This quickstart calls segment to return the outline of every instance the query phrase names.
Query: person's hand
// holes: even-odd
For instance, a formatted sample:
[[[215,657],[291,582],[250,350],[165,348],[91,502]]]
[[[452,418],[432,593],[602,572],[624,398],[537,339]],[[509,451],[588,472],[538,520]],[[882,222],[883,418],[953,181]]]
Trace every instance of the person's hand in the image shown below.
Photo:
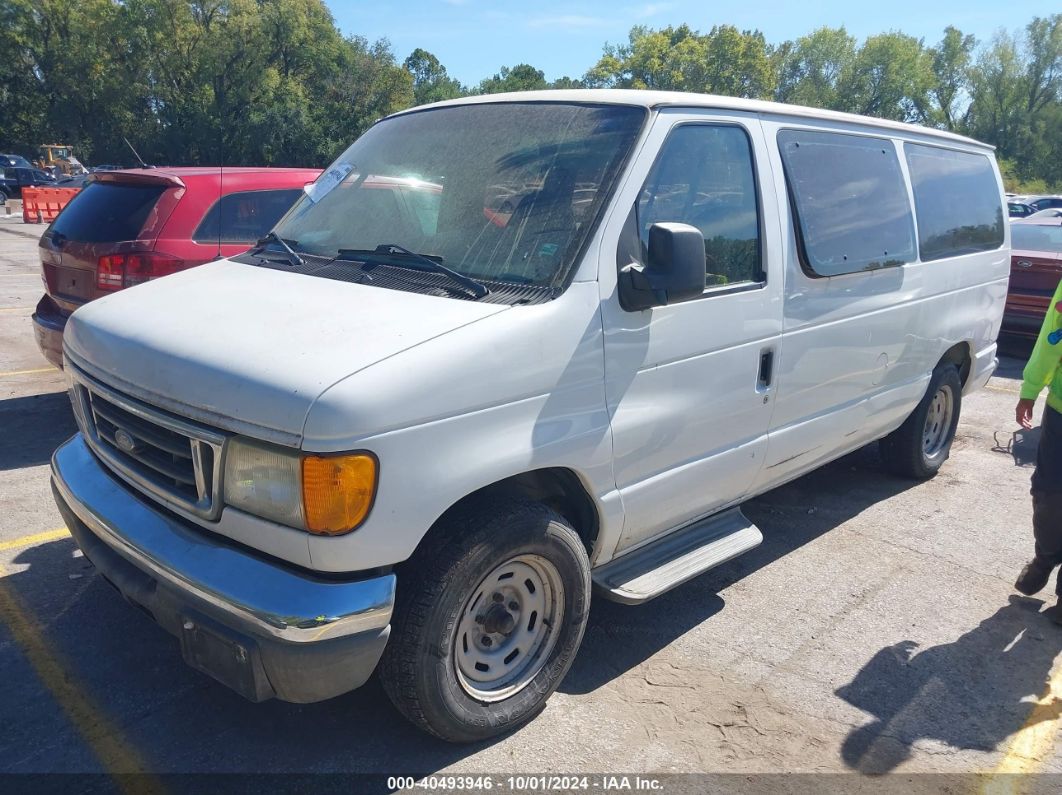
[[[1032,429],[1032,415],[1035,403],[1034,399],[1020,399],[1017,404],[1016,409],[1016,421],[1024,429]]]

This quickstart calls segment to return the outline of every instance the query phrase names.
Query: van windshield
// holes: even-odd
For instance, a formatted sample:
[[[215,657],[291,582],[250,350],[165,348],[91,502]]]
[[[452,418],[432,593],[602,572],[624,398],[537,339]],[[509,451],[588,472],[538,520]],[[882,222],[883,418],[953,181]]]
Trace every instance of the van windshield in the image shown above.
[[[382,121],[364,134],[315,182],[274,229],[300,253],[331,258],[350,252],[370,252],[387,243],[436,259],[447,267],[471,278],[552,287],[563,281],[590,232],[644,121],[645,110],[635,107],[556,103],[506,103],[445,107],[406,114]]]

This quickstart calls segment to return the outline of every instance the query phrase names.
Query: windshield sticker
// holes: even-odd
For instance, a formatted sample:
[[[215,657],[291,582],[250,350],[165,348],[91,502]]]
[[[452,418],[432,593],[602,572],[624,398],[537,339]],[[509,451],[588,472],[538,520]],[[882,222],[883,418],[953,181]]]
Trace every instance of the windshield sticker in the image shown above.
[[[313,203],[317,203],[347,177],[354,168],[354,163],[341,163],[334,166],[324,173],[314,182],[305,186],[304,191]]]

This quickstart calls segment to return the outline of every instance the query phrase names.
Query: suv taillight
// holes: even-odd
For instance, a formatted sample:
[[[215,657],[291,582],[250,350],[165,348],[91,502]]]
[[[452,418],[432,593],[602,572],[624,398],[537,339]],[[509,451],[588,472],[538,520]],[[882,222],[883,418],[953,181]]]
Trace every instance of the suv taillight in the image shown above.
[[[97,288],[103,290],[117,290],[177,272],[191,266],[186,260],[164,253],[152,252],[148,253],[123,253],[101,256],[98,261],[97,276]]]

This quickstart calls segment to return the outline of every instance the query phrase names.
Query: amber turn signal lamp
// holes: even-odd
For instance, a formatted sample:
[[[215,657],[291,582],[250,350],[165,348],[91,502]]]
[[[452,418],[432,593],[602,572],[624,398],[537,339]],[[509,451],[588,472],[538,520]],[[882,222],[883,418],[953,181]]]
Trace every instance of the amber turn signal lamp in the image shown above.
[[[302,481],[306,528],[313,533],[323,535],[338,535],[351,531],[361,524],[369,513],[375,496],[377,477],[377,461],[372,455],[359,453],[339,456],[307,456],[302,459]]]

